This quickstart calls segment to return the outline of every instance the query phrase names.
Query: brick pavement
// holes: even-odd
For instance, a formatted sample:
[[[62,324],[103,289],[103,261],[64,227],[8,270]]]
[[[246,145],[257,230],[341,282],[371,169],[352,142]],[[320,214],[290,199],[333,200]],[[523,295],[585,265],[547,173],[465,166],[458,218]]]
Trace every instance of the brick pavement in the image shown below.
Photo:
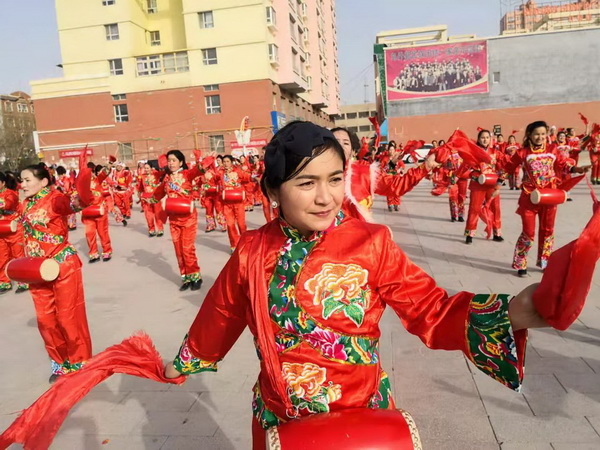
[[[531,332],[523,393],[514,393],[476,371],[459,352],[430,351],[406,332],[394,314],[386,311],[382,324],[382,361],[392,379],[397,405],[414,414],[426,449],[530,449],[579,450],[600,448],[600,277],[597,277],[580,320],[568,331],[538,330]],[[250,447],[250,391],[259,370],[250,335],[246,331],[216,373],[197,375],[180,388],[124,376],[114,376],[93,390],[70,414],[55,441],[52,449],[245,449]],[[111,262],[83,266],[89,322],[95,351],[99,351],[141,329],[148,332],[165,358],[173,357],[202,300],[203,296],[229,256],[225,233],[198,234],[198,251],[206,284],[199,293],[179,293],[175,257],[169,237],[147,239],[142,215],[136,210],[128,228],[110,225],[116,254]],[[427,182],[405,197],[399,213],[388,213],[381,198],[375,204],[376,219],[390,226],[398,243],[411,258],[450,291],[464,290],[515,293],[542,276],[535,268],[528,279],[518,279],[510,267],[514,243],[520,232],[519,217],[515,215],[517,193],[505,190],[502,197],[505,243],[496,243],[477,237],[471,247],[463,244],[463,224],[448,222],[447,197],[437,198],[430,196]],[[0,317],[0,353],[5,369],[0,372],[0,428],[4,429],[20,411],[47,389],[48,361],[36,327],[33,307],[28,294],[7,293],[0,298],[3,313]],[[574,190],[573,201],[560,207],[557,222],[557,245],[562,245],[577,236],[592,211],[587,189],[581,185]],[[81,226],[70,239],[85,256],[85,243]],[[248,215],[251,229],[263,224],[261,210]]]

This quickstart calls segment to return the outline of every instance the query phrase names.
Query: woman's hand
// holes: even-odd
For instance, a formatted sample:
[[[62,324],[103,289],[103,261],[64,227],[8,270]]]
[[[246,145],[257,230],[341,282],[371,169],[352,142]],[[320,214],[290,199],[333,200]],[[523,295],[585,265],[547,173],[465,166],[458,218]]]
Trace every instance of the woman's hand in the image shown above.
[[[436,161],[436,154],[431,154],[426,158],[425,162],[425,166],[428,171],[430,171],[441,166],[441,164]]]
[[[585,165],[587,166],[582,166],[578,167],[578,166],[572,168],[572,171],[575,173],[586,173],[593,167],[590,165]]]
[[[165,367],[164,372],[164,376],[169,379],[179,378],[182,374],[178,371],[175,368],[173,362],[169,362]]]
[[[549,326],[543,318],[538,313],[533,303],[533,294],[539,285],[538,282],[527,287],[511,300],[509,306],[509,317],[513,331],[517,331],[521,329],[534,328],[540,328]]]

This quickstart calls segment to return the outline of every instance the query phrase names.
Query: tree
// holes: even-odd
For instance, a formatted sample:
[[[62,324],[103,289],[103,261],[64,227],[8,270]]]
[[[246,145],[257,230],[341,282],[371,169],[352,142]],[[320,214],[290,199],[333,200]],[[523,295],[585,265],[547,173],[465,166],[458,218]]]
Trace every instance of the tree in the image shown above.
[[[4,171],[8,170],[16,172],[27,165],[39,163],[39,159],[35,152],[32,133],[12,128],[7,128],[0,131],[0,170]]]

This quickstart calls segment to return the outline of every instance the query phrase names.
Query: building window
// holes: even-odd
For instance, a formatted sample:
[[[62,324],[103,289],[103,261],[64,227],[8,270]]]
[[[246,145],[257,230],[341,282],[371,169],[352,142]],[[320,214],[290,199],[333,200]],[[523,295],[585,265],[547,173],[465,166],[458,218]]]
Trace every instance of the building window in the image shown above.
[[[203,62],[204,65],[213,65],[217,64],[217,52],[216,48],[210,48],[208,49],[204,49],[202,50]]]
[[[119,104],[117,105],[113,105],[115,117],[115,121],[118,122],[128,122],[129,120],[127,105],[125,104]]]
[[[114,5],[116,1],[114,0],[103,0],[102,3],[103,6],[107,6]]]
[[[160,31],[150,31],[150,42],[151,46],[159,46],[161,43],[160,35]]]
[[[369,116],[369,112],[367,111],[362,111],[358,113],[358,117],[361,118],[368,118]]]
[[[277,21],[276,18],[276,13],[275,9],[271,6],[267,6],[266,9],[266,15],[267,25],[270,26],[276,26]]]
[[[110,75],[121,75],[124,73],[123,68],[122,59],[110,59],[112,60],[108,60],[109,64]]]
[[[205,92],[218,91],[219,89],[219,85],[217,84],[212,84],[210,85],[206,85],[204,86],[204,90]]]
[[[357,113],[355,112],[349,112],[351,113],[347,113],[346,116],[347,119],[356,119],[357,117]]]
[[[28,108],[26,104],[18,103],[17,104],[17,111],[22,113],[26,113],[28,112]]]
[[[211,152],[216,152],[221,154],[224,153],[225,148],[224,147],[224,136],[222,135],[212,135],[210,136],[209,137],[209,147]]]
[[[493,72],[493,83],[500,83],[501,75],[500,77],[500,72]]]
[[[164,72],[166,73],[185,72],[189,71],[189,63],[188,56],[187,52],[178,52],[176,53],[162,54]]]
[[[279,60],[278,55],[278,46],[275,44],[269,44],[268,47],[269,55],[269,59],[270,63],[278,63]]]
[[[157,4],[157,0],[147,0],[147,13],[150,14],[154,14],[158,12]]]
[[[371,126],[367,125],[362,125],[360,126],[359,127],[359,132],[367,132],[371,131]]]
[[[200,28],[205,29],[214,28],[214,24],[213,11],[204,11],[206,12],[202,12],[198,13],[200,25]]]
[[[110,24],[104,25],[105,28],[106,40],[118,40],[119,38],[119,33],[118,24],[114,23],[115,24]]]
[[[125,100],[126,98],[126,94],[114,94],[116,95],[112,95],[112,99],[115,101]]]
[[[216,114],[221,113],[221,108],[220,95],[211,95],[205,97],[206,110],[206,114]]]
[[[297,43],[297,28],[296,23],[293,17],[290,14],[290,32],[291,38],[293,41]]]
[[[292,61],[293,69],[294,73],[298,74],[300,73],[299,66],[299,60],[298,53],[293,47],[292,49]]]
[[[140,57],[136,58],[137,70],[137,76],[144,76],[160,74],[162,72],[161,65],[161,59],[160,55],[149,55],[151,56]]]
[[[133,159],[133,150],[132,143],[119,143],[118,145],[118,149],[119,157],[121,161],[132,161]]]
[[[350,126],[352,127],[347,127],[348,131],[355,133],[359,132],[358,131],[358,127],[354,126]]]
[[[13,110],[13,106],[11,102],[5,102],[5,111],[10,112],[14,111]]]
[[[374,117],[377,116],[377,112],[375,111],[370,111],[370,117]]]

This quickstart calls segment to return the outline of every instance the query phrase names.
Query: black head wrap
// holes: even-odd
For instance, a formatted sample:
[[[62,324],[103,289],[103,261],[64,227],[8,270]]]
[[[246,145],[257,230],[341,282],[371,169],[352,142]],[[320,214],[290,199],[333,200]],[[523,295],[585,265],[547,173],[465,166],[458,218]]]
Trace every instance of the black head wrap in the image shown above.
[[[335,137],[331,131],[310,122],[294,122],[285,127],[275,135],[266,147],[264,157],[266,169],[265,175],[268,183],[272,186],[276,186],[286,181],[286,174],[288,155],[293,154],[302,157],[311,158],[314,148],[325,144],[327,139],[335,141]]]

